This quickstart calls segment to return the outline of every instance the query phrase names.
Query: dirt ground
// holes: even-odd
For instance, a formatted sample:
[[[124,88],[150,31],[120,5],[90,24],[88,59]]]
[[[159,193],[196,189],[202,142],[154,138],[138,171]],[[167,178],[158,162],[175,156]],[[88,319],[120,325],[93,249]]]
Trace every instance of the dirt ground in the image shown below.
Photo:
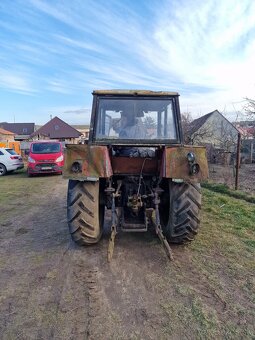
[[[244,322],[253,323],[249,318],[228,309],[226,302],[218,292],[209,273],[197,266],[191,247],[177,246],[173,247],[175,262],[169,262],[158,240],[152,234],[121,234],[117,237],[113,260],[109,265],[107,261],[107,250],[109,234],[109,217],[106,221],[106,230],[101,242],[97,245],[86,248],[76,246],[70,239],[66,218],[66,203],[67,181],[60,176],[48,176],[44,178],[22,178],[23,182],[13,197],[10,204],[2,209],[0,225],[0,339],[158,339],[233,339],[231,332],[223,331],[224,325],[234,318],[234,326],[247,328]],[[217,267],[217,273],[227,294],[231,286],[226,280],[226,274],[221,267]],[[244,312],[250,301],[236,289],[236,295]],[[37,191],[31,188],[31,182],[36,187]]]

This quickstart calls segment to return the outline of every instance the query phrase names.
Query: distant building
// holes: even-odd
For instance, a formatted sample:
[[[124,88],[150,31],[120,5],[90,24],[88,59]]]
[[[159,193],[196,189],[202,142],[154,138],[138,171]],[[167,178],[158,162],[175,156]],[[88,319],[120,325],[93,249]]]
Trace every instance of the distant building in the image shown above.
[[[189,126],[187,134],[184,138],[186,143],[191,144],[203,145],[207,147],[208,160],[211,162],[227,164],[233,159],[233,154],[236,150],[237,141],[239,132],[234,125],[230,122],[217,110],[215,110],[191,122]]]
[[[79,131],[81,133],[80,138],[80,142],[82,142],[86,140],[88,140],[89,136],[89,132],[90,128],[89,125],[72,125],[72,127]]]
[[[242,138],[245,139],[254,139],[255,137],[255,121],[242,121],[235,123],[235,126],[239,131],[242,135]]]
[[[2,122],[1,124],[0,122],[0,127],[6,130],[13,132],[15,136],[14,137],[15,140],[18,141],[28,140],[30,135],[34,132],[35,128],[35,123],[12,123]]]
[[[11,141],[14,141],[14,138],[15,134],[13,132],[6,130],[2,128],[0,128],[0,142],[4,142],[4,143],[8,142],[7,143]]]
[[[240,121],[236,123],[235,124],[236,128],[238,129],[242,136],[241,157],[241,162],[244,163],[251,163],[255,162],[255,121],[250,120],[246,121]]]
[[[189,143],[194,144],[212,144],[214,147],[223,148],[228,151],[237,143],[238,131],[236,127],[229,121],[217,110],[215,110],[191,122],[188,133],[186,137]]]
[[[44,125],[42,126],[37,130],[33,132],[30,136],[33,140],[44,139],[56,139],[60,141],[62,141],[66,143],[78,143],[79,138],[82,133],[80,132],[57,117],[55,117],[52,119]]]

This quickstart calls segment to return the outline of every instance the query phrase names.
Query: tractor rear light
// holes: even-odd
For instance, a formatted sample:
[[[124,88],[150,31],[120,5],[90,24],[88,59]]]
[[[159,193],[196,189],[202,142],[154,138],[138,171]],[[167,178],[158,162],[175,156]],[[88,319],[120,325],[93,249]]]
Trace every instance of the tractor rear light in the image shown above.
[[[81,163],[80,163],[76,161],[76,162],[73,163],[71,167],[71,171],[75,173],[83,172],[82,171],[82,167]]]
[[[191,175],[195,175],[199,173],[200,169],[200,167],[198,163],[194,163],[196,158],[194,153],[193,152],[189,152],[187,155],[187,158],[189,166],[189,174]]]
[[[191,165],[190,171],[192,175],[198,174],[200,170],[200,168],[199,164],[195,163]]]
[[[195,156],[193,152],[189,152],[187,155],[188,162],[189,162],[193,163],[195,160]]]

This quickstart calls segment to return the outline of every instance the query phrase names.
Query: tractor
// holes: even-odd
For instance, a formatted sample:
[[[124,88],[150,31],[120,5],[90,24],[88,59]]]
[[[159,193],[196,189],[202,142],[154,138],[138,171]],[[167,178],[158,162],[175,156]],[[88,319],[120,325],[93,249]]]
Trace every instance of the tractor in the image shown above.
[[[67,197],[67,217],[69,229],[72,238],[77,244],[86,246],[98,243],[103,234],[105,209],[109,209],[111,217],[111,232],[108,249],[108,260],[110,261],[113,255],[115,237],[118,232],[145,232],[153,228],[161,241],[168,257],[173,259],[170,243],[183,244],[192,241],[197,233],[200,225],[201,195],[200,182],[208,178],[208,166],[205,147],[189,145],[184,145],[179,104],[179,94],[175,92],[136,90],[94,90],[89,137],[83,144],[67,144],[65,151],[65,161],[63,177],[69,179]]]

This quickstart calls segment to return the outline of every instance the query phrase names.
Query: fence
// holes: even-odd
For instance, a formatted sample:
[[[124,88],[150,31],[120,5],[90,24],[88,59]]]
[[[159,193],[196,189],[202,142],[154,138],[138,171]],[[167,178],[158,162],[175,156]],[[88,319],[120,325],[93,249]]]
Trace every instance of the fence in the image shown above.
[[[255,161],[253,164],[253,159],[249,152],[249,157],[242,153],[242,146],[240,133],[235,148],[232,152],[227,152],[223,150],[211,148],[213,147],[207,146],[209,165],[209,176],[212,181],[216,183],[224,184],[233,189],[236,189],[255,194]],[[253,142],[251,145],[253,146]]]
[[[213,182],[218,183],[224,184],[233,189],[235,189],[236,185],[236,167],[235,163],[222,165],[223,164],[217,164],[209,163],[209,177]],[[239,168],[238,181],[238,185],[236,189],[255,194],[255,163],[250,164],[241,164]]]

